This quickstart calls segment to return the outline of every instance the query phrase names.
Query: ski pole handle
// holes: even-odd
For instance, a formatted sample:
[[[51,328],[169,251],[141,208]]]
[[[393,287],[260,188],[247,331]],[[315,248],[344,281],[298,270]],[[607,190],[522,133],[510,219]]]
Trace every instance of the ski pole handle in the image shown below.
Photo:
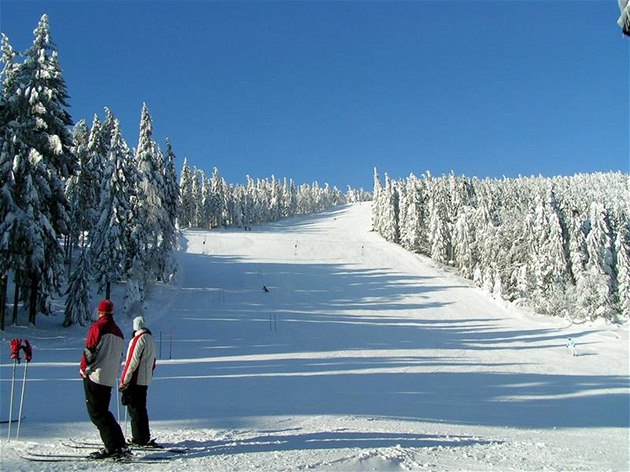
[[[24,352],[24,357],[27,363],[31,361],[32,359],[32,348],[28,340],[24,339],[21,344],[21,348]]]
[[[22,343],[22,339],[14,339],[10,341],[11,355],[11,359],[16,360],[19,364],[20,360],[20,352]]]

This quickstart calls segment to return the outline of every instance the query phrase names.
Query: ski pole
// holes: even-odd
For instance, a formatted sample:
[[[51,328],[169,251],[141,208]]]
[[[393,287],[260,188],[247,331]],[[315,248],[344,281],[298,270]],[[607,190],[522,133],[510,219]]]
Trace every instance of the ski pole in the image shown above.
[[[19,409],[19,413],[17,421],[17,429],[15,439],[17,440],[19,437],[20,432],[21,422],[23,407],[23,403],[25,392],[25,387],[27,375],[28,367],[29,363],[26,363],[24,369],[24,374],[22,386],[20,404]]]
[[[118,423],[119,425],[121,421],[120,410],[120,404],[122,400],[122,393],[119,389],[115,388],[116,393],[115,394],[116,403],[117,409],[117,417],[116,419]],[[122,368],[124,362],[122,356],[123,355],[121,352],[121,360],[118,365],[117,376],[118,379],[120,379],[120,374],[121,366]],[[110,398],[111,400],[111,396],[110,394]]]
[[[118,392],[116,395],[117,417],[117,421],[120,425],[120,404],[122,401],[122,397],[123,393],[119,390],[117,390]],[[119,365],[119,370],[117,376],[119,379],[120,377],[120,367]]]
[[[10,400],[9,412],[8,423],[8,433],[7,440],[10,441],[11,434],[12,416],[13,407],[14,393],[15,377],[18,361],[19,360],[15,359],[13,365],[13,370],[11,383]]]
[[[27,378],[28,367],[32,358],[32,350],[29,341],[25,339],[20,347],[24,350],[26,363],[24,369],[24,374],[22,386],[21,396],[19,409],[18,422],[16,434],[16,439],[19,438],[21,423],[23,408],[23,403],[24,399],[26,382]]]
[[[19,363],[20,359],[19,353],[21,344],[21,339],[14,339],[10,342],[11,350],[11,358],[14,359],[11,385],[10,402],[8,424],[8,433],[7,440],[10,441],[11,434],[12,416],[14,395],[15,381],[17,365]]]

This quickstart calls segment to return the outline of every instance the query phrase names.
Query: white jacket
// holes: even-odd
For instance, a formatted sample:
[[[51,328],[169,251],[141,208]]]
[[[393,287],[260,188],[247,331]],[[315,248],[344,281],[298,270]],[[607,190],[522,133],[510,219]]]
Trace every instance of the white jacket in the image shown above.
[[[155,346],[151,333],[148,329],[144,328],[135,332],[129,344],[125,365],[121,378],[121,386],[138,385],[148,386],[151,382],[156,363]]]

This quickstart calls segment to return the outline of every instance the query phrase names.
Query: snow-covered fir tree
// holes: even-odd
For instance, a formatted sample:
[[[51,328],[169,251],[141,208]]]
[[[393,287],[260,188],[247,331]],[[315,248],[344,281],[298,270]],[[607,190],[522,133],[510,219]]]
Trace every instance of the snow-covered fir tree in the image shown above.
[[[164,166],[159,157],[157,147],[153,139],[153,124],[147,105],[143,104],[141,115],[140,130],[138,146],[136,150],[136,163],[138,171],[138,178],[136,190],[136,198],[132,207],[134,224],[131,237],[138,252],[132,263],[133,276],[142,290],[149,281],[160,277],[160,267],[163,266],[158,249],[159,244],[163,236],[162,229],[166,226],[167,216],[164,205]]]
[[[14,263],[6,252],[10,246],[8,240],[10,227],[16,221],[12,213],[16,210],[15,203],[15,184],[13,176],[13,160],[12,127],[8,126],[12,116],[12,112],[9,108],[9,99],[16,92],[15,75],[17,68],[15,61],[17,54],[10,44],[7,36],[2,33],[1,44],[3,69],[0,73],[2,88],[0,92],[0,234],[2,238],[0,242],[0,276],[5,275],[12,267]]]
[[[298,205],[298,195],[296,183],[292,179],[288,179],[284,178],[283,187],[282,217],[286,218],[296,214]]]
[[[275,221],[279,220],[282,216],[282,205],[283,195],[282,189],[279,184],[275,177],[272,174],[270,185],[270,197],[269,201],[270,217],[271,221]]]
[[[15,77],[20,65],[16,61],[18,55],[10,44],[9,39],[3,32],[1,35],[1,57],[0,59],[3,65],[2,70],[0,73],[2,88],[0,95],[2,106],[7,106],[7,103],[10,97],[14,96],[16,89]]]
[[[91,320],[90,299],[92,274],[91,276],[90,258],[86,252],[82,252],[79,258],[76,268],[70,276],[66,292],[67,296],[65,305],[63,326],[68,327],[77,323],[83,326],[87,324]]]
[[[385,173],[385,186],[379,193],[379,198],[378,203],[380,206],[380,212],[379,225],[381,234],[389,241],[395,242],[399,242],[400,235],[399,224],[399,194],[394,181]]]
[[[193,196],[193,174],[192,169],[188,166],[187,159],[185,158],[182,167],[179,186],[180,197],[179,206],[178,219],[180,227],[185,228],[189,228],[193,226],[194,213],[195,209],[195,202]]]
[[[105,127],[96,114],[94,116],[90,130],[87,148],[87,155],[80,169],[81,190],[82,199],[81,204],[85,217],[81,222],[80,230],[84,233],[89,233],[99,219],[98,208],[100,202],[101,184],[104,178],[104,173],[106,164],[108,157],[111,140],[111,135],[109,123],[113,116],[109,109],[105,109],[108,116]]]
[[[78,242],[82,234],[82,228],[86,227],[89,216],[87,211],[91,208],[85,204],[87,193],[91,187],[91,183],[86,177],[84,170],[86,168],[88,157],[88,152],[89,130],[86,122],[82,118],[75,126],[73,132],[73,144],[72,151],[78,164],[79,172],[66,181],[66,192],[68,200],[70,204],[70,218],[71,222],[70,233],[70,240],[67,245],[71,249],[77,241]]]
[[[133,188],[133,175],[129,175],[129,169],[126,161],[130,158],[128,149],[121,134],[119,121],[115,120],[114,126],[100,194],[100,202],[98,207],[99,219],[90,235],[89,254],[94,268],[93,275],[98,284],[99,291],[105,290],[109,294],[108,285],[125,278],[130,256],[126,231],[131,225],[131,197],[130,192]]]
[[[29,310],[29,322],[35,323],[36,312],[51,312],[50,297],[60,290],[63,279],[63,250],[59,243],[61,237],[69,233],[69,206],[65,193],[65,180],[75,172],[77,166],[72,153],[72,138],[68,127],[73,123],[67,109],[68,94],[59,63],[56,47],[51,38],[47,16],[43,15],[35,31],[33,44],[23,55],[24,61],[11,69],[11,88],[3,93],[2,118],[3,159],[11,160],[13,166],[9,180],[14,204],[0,228],[3,234],[1,251],[7,254],[10,246],[10,265],[14,271],[16,284],[29,296],[23,298]]]
[[[176,265],[172,253],[176,249],[177,227],[177,219],[179,212],[179,200],[180,196],[175,165],[175,155],[170,141],[167,137],[166,144],[166,163],[164,171],[164,203],[167,216],[163,230],[163,236],[160,248],[164,262],[164,267],[162,267],[162,280],[169,280],[176,270]]]
[[[192,172],[192,184],[191,186],[192,202],[191,227],[195,227],[197,228],[201,227],[202,216],[203,198],[202,189],[204,178],[204,174],[202,170],[193,167]]]
[[[472,216],[475,210],[469,206],[462,206],[459,211],[458,217],[453,229],[452,245],[453,249],[453,258],[457,267],[462,275],[467,278],[472,279],[474,269],[477,261],[475,255],[475,237],[474,230],[472,226]]]
[[[569,227],[569,251],[570,269],[574,282],[577,282],[584,272],[588,258],[588,255],[586,243],[586,231],[584,219],[576,209],[571,212]]]
[[[443,187],[439,181],[434,182],[434,189],[429,200],[429,240],[431,247],[431,257],[437,261],[446,264],[451,262],[452,258],[452,253],[451,232],[450,228],[451,224],[447,215],[447,194],[443,191]]]
[[[541,196],[535,209],[533,239],[533,250],[531,254],[531,263],[534,273],[534,283],[535,297],[538,301],[537,307],[543,312],[558,312],[560,307],[554,305],[562,302],[561,294],[565,292],[566,288],[568,269],[565,255],[563,233],[554,193],[550,188],[546,196]]]
[[[378,171],[376,167],[374,167],[373,182],[373,196],[372,227],[375,232],[381,233],[382,207],[381,202],[383,190],[381,180]]]
[[[407,180],[405,185],[401,189],[401,217],[400,221],[401,235],[401,245],[410,251],[421,252],[423,237],[421,220],[423,217],[422,209],[423,205],[423,190],[419,180],[412,173]]]
[[[246,186],[239,191],[237,188],[237,196],[240,194],[242,201],[241,207],[242,211],[242,217],[243,225],[247,228],[254,224],[255,218],[255,208],[256,204],[255,199],[255,184],[253,179],[248,174],[246,177]]]
[[[199,211],[199,216],[198,220],[200,221],[199,227],[203,229],[209,229],[213,227],[217,228],[216,202],[217,198],[212,191],[212,179],[207,178],[207,177],[203,171],[200,172],[201,200]]]
[[[318,186],[314,191],[308,184],[304,183],[298,187],[298,214],[306,214],[310,211],[308,210],[316,207],[317,201],[316,193]],[[267,191],[268,185],[263,185],[262,181],[258,181],[256,194],[257,196],[257,214],[261,221],[272,220],[270,219],[269,202],[269,196]]]
[[[614,300],[614,285],[615,281],[613,247],[614,241],[611,234],[608,212],[602,203],[593,202],[590,208],[590,230],[586,239],[588,258],[585,273],[578,283],[578,307],[583,317],[593,318],[600,317],[611,318]]]
[[[224,226],[224,214],[226,210],[227,189],[226,188],[225,182],[221,176],[219,170],[215,167],[208,182],[208,191],[205,197],[205,206],[207,206],[207,211],[206,218],[209,218],[210,225],[209,226],[213,228]]]

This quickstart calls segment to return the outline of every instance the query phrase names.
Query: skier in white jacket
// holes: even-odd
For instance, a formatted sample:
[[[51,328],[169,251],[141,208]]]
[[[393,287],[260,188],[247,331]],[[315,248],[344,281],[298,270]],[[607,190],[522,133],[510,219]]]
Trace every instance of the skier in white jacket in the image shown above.
[[[131,421],[132,437],[130,443],[134,445],[146,446],[151,445],[152,441],[150,436],[149,421],[147,409],[147,394],[148,386],[151,382],[156,363],[155,347],[151,331],[146,328],[144,318],[140,316],[133,319],[134,334],[129,344],[125,365],[121,378],[120,386],[123,404],[127,406]]]

